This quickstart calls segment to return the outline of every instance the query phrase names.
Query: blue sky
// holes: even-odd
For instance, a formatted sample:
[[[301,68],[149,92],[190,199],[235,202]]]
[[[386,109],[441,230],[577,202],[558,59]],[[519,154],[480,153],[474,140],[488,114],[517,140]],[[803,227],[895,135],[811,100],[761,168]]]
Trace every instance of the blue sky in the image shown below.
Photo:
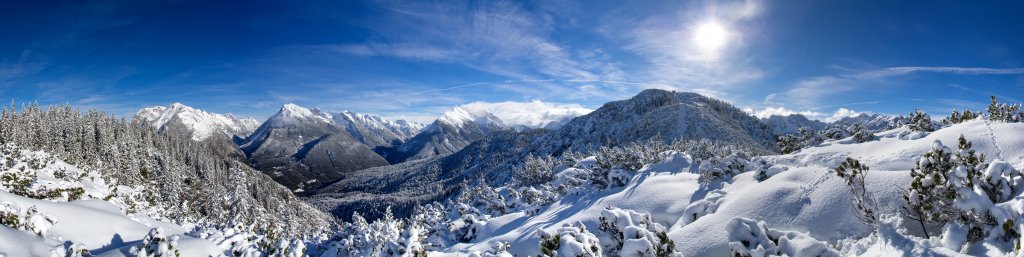
[[[694,91],[720,98],[757,113],[803,112],[825,119],[840,109],[901,114],[917,108],[944,115],[954,108],[984,108],[990,94],[1015,103],[1024,100],[1024,7],[1021,2],[1003,1],[983,5],[949,1],[555,1],[445,1],[400,1],[5,1],[0,4],[0,96],[6,101],[38,101],[43,104],[66,103],[130,116],[140,107],[181,102],[201,109],[265,118],[287,102],[334,111],[349,110],[426,121],[453,106],[477,102],[544,102],[554,106],[596,108],[608,101],[627,98],[647,87]],[[694,36],[705,24],[716,24],[724,30],[724,43],[713,49],[701,48]]]

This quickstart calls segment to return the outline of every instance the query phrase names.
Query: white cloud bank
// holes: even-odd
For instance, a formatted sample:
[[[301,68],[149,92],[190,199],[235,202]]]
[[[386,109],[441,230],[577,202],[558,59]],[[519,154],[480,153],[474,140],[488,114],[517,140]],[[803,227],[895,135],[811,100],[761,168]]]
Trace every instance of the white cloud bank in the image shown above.
[[[542,127],[552,122],[556,122],[586,114],[591,112],[592,110],[577,104],[563,104],[551,103],[536,100],[528,102],[515,102],[511,101],[499,102],[474,102],[458,106],[476,117],[480,117],[489,113],[493,114],[503,121],[506,125],[513,126],[521,125],[533,128]]]
[[[768,107],[762,110],[756,111],[751,108],[745,108],[744,111],[749,113],[754,116],[761,119],[767,118],[773,116],[788,116],[796,114],[802,115],[810,119],[828,122],[833,122],[846,117],[855,117],[863,113],[844,108],[838,108],[832,114],[812,111],[795,111],[787,109],[784,107]]]

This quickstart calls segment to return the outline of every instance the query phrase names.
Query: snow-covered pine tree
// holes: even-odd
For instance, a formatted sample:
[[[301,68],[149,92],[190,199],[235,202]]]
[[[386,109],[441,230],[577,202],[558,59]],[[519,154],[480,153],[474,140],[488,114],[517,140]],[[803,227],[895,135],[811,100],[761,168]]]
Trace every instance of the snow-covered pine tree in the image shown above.
[[[550,181],[554,176],[554,171],[553,169],[556,164],[556,160],[552,157],[548,156],[542,157],[538,157],[531,155],[526,158],[526,159],[522,165],[513,169],[514,178],[520,186],[527,186],[538,185]]]
[[[796,136],[790,135],[784,135],[778,137],[777,142],[781,154],[788,154],[793,153],[800,150],[800,140]]]
[[[136,256],[143,257],[179,257],[180,253],[177,246],[178,235],[167,236],[163,228],[158,227],[150,230],[149,234],[144,238],[140,244],[131,248],[130,252]]]
[[[196,142],[187,135],[160,133],[147,124],[132,122],[96,111],[80,112],[66,105],[40,108],[36,105],[26,105],[19,110],[13,107],[4,109],[0,118],[0,140],[5,147],[12,146],[34,151],[44,151],[81,169],[99,171],[103,179],[116,185],[140,189],[138,194],[111,194],[108,200],[125,202],[129,212],[142,211],[154,218],[175,222],[204,219],[217,222],[227,222],[230,218],[251,223],[271,221],[288,224],[286,234],[318,232],[328,225],[329,216],[300,202],[285,188],[281,187],[270,178],[202,142]],[[24,196],[52,199],[54,195],[66,195],[69,201],[81,196],[79,189],[42,191],[37,196],[22,191]],[[225,199],[227,188],[234,183],[241,184],[244,192],[236,195],[249,200]],[[239,172],[247,173],[244,178],[228,178]],[[247,192],[255,188],[265,192]]]
[[[821,136],[818,132],[803,126],[798,128],[798,134],[800,138],[801,148],[806,148],[816,146],[820,144],[823,140]]]
[[[540,242],[541,256],[552,257],[598,257],[602,256],[602,250],[599,239],[593,234],[589,232],[584,224],[577,222],[575,225],[565,224],[553,233],[549,233],[545,231],[541,231],[541,238]]]
[[[854,142],[858,143],[862,143],[875,140],[875,135],[869,130],[865,128],[858,123],[856,123],[851,126],[851,131]]]
[[[909,128],[913,131],[931,132],[935,130],[931,119],[929,115],[918,109],[911,113],[910,114],[910,119]]]
[[[1019,104],[1013,104],[999,103],[995,96],[991,96],[991,102],[987,109],[989,116],[989,120],[1003,122],[1021,122],[1023,114],[1020,109],[1021,105]]]
[[[912,182],[907,192],[903,195],[904,203],[902,212],[906,217],[919,222],[927,237],[929,236],[927,230],[928,226],[945,223],[957,214],[952,205],[957,189],[949,187],[950,172],[957,164],[952,155],[951,150],[944,146],[940,141],[936,140],[933,144],[931,150],[920,157],[915,166],[911,171]]]
[[[849,157],[835,169],[834,171],[838,177],[843,178],[851,192],[854,203],[854,209],[857,211],[858,217],[864,224],[874,228],[877,224],[878,218],[878,208],[875,200],[870,192],[868,192],[865,186],[865,180],[869,167],[860,163],[858,160]]]
[[[828,139],[836,140],[845,138],[849,136],[849,132],[840,126],[836,124],[830,124],[822,133],[823,136]]]
[[[9,201],[0,202],[0,225],[6,226],[10,228],[19,228],[23,222],[21,215],[21,210],[16,203]]]
[[[945,118],[941,121],[944,125],[949,126],[972,120],[977,118],[981,116],[981,112],[973,112],[969,110],[965,110],[961,113],[959,110],[954,109],[949,116]]]

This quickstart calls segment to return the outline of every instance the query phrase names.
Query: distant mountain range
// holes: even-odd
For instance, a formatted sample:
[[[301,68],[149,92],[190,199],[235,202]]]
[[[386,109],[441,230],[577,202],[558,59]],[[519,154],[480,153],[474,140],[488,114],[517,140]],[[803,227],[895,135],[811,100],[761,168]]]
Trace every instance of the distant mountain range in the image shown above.
[[[799,114],[758,119],[725,102],[693,93],[648,89],[629,99],[607,103],[598,109],[581,116],[566,116],[543,123],[543,127],[509,124],[490,112],[454,107],[428,125],[401,120],[393,121],[377,116],[346,111],[335,113],[288,104],[261,124],[252,119],[210,113],[179,104],[146,108],[139,111],[135,118],[162,130],[182,129],[192,134],[194,140],[225,139],[232,138],[233,145],[251,165],[291,189],[306,195],[306,199],[319,208],[347,218],[354,209],[370,217],[382,213],[385,206],[395,206],[396,213],[406,213],[417,203],[440,200],[454,193],[459,182],[480,178],[495,183],[507,181],[513,168],[529,155],[559,155],[568,150],[587,152],[606,146],[619,146],[659,137],[666,142],[677,140],[705,140],[766,152],[776,152],[775,136],[795,133],[800,126],[820,130],[832,124],[809,119]],[[835,124],[859,123],[871,129],[886,128],[894,119],[888,116],[863,114],[838,120]]]
[[[588,114],[580,116],[553,130],[546,129],[522,131],[506,130],[491,133],[452,154],[365,170],[316,191],[306,200],[316,207],[347,219],[354,210],[370,218],[379,217],[389,205],[396,214],[407,214],[415,204],[442,200],[457,192],[459,183],[481,179],[495,185],[509,181],[513,167],[520,165],[527,156],[557,155],[569,150],[588,152],[603,146],[613,146],[645,141],[660,135],[663,141],[709,139],[716,143],[735,145],[767,152],[776,151],[772,129],[753,117],[727,103],[693,93],[685,93],[660,90],[645,90],[632,98],[608,103]],[[455,120],[464,125],[460,128],[479,126],[477,121],[463,116],[462,119],[447,119],[435,123],[448,124]],[[426,130],[420,135],[431,133]]]
[[[762,122],[771,127],[776,135],[797,134],[800,127],[805,127],[814,130],[823,130],[830,124],[821,121],[808,119],[806,116],[799,114],[786,115],[788,116],[773,115],[767,118],[760,119]]]

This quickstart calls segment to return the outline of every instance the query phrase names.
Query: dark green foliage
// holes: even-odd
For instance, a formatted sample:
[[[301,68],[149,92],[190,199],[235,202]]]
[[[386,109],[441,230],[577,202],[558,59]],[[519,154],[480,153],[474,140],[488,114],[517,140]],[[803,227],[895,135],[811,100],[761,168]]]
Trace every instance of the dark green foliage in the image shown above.
[[[910,119],[909,128],[913,131],[931,132],[935,130],[934,125],[933,127],[932,121],[929,115],[920,110],[916,110],[910,114]]]
[[[546,235],[542,235],[540,242],[540,247],[542,256],[556,256],[558,250],[560,246],[560,239],[557,234],[553,235],[548,235],[544,234]]]
[[[1021,104],[1012,104],[1001,103],[997,102],[996,97],[991,95],[991,102],[987,109],[989,116],[989,120],[993,121],[1004,122],[1020,122],[1023,115],[1020,110]]]
[[[870,131],[864,128],[859,124],[855,124],[851,126],[851,132],[854,142],[858,143],[862,143],[870,141],[875,140],[874,134]]]
[[[957,110],[953,110],[951,114],[946,118],[944,118],[941,122],[945,125],[949,126],[950,125],[958,124],[963,122],[973,120],[981,116],[981,112],[973,112],[969,110],[964,110],[961,114],[961,112]]]
[[[956,163],[950,150],[937,141],[933,145],[932,150],[924,154],[911,171],[912,182],[907,192],[903,197],[905,203],[902,212],[911,219],[919,221],[927,233],[927,225],[943,224],[951,219],[955,214],[952,204],[956,194],[955,188],[947,186],[950,180],[950,171],[955,167]]]

